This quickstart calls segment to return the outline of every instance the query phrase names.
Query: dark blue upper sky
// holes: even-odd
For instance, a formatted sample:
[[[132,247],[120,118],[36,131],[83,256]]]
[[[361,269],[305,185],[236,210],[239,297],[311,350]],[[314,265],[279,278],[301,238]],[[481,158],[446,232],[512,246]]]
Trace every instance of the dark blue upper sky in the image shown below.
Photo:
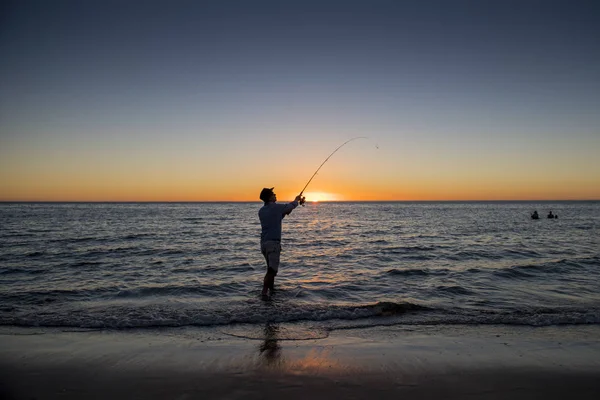
[[[0,41],[2,56],[3,101],[33,87],[58,92],[76,90],[124,90],[129,87],[143,91],[189,91],[228,84],[235,86],[317,84],[387,92],[406,85],[409,91],[417,87],[424,91],[496,91],[499,96],[510,90],[541,91],[540,95],[576,95],[579,107],[585,107],[585,101],[594,101],[598,87],[600,23],[597,2],[567,1],[279,1],[266,2],[260,1],[25,1],[4,3]]]

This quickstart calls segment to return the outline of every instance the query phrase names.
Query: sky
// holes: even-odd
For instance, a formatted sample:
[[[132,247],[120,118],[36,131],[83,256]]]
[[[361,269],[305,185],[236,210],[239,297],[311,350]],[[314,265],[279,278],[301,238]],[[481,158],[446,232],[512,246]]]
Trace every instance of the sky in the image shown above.
[[[274,186],[280,202],[294,199],[329,154],[350,138],[367,137],[349,142],[329,159],[306,189],[307,201],[344,200],[518,200],[600,199],[600,4],[594,1],[511,0],[453,1],[194,1],[63,1],[1,1],[0,6],[0,201],[257,201],[261,188]]]

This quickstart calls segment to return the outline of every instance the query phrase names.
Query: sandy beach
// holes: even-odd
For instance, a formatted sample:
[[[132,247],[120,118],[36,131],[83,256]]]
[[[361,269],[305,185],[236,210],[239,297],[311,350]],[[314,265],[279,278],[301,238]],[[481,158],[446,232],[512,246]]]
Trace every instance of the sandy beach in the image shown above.
[[[385,398],[465,398],[498,399],[564,398],[595,399],[600,396],[600,327],[591,325],[540,328],[497,326],[442,326],[381,327],[321,332],[299,324],[202,328],[173,328],[127,331],[70,331],[47,329],[2,327],[0,349],[3,399],[218,399]]]

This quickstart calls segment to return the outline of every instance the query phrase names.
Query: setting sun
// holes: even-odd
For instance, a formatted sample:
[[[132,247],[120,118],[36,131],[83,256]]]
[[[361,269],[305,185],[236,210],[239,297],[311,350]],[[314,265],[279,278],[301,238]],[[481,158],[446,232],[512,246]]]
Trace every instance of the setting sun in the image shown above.
[[[332,201],[337,201],[342,200],[340,195],[330,193],[322,192],[307,192],[303,194],[307,202],[311,202]]]

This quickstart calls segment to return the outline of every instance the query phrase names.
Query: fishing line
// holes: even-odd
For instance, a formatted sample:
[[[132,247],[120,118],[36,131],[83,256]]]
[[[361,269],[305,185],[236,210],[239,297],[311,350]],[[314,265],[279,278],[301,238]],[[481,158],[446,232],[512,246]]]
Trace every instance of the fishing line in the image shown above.
[[[303,193],[316,175],[326,162],[339,150],[348,143],[355,140],[360,139],[369,139],[366,137],[355,137],[348,140],[338,147],[324,160],[311,177],[304,187],[300,193],[301,197]],[[300,201],[300,204],[304,205],[305,200],[303,197]]]

